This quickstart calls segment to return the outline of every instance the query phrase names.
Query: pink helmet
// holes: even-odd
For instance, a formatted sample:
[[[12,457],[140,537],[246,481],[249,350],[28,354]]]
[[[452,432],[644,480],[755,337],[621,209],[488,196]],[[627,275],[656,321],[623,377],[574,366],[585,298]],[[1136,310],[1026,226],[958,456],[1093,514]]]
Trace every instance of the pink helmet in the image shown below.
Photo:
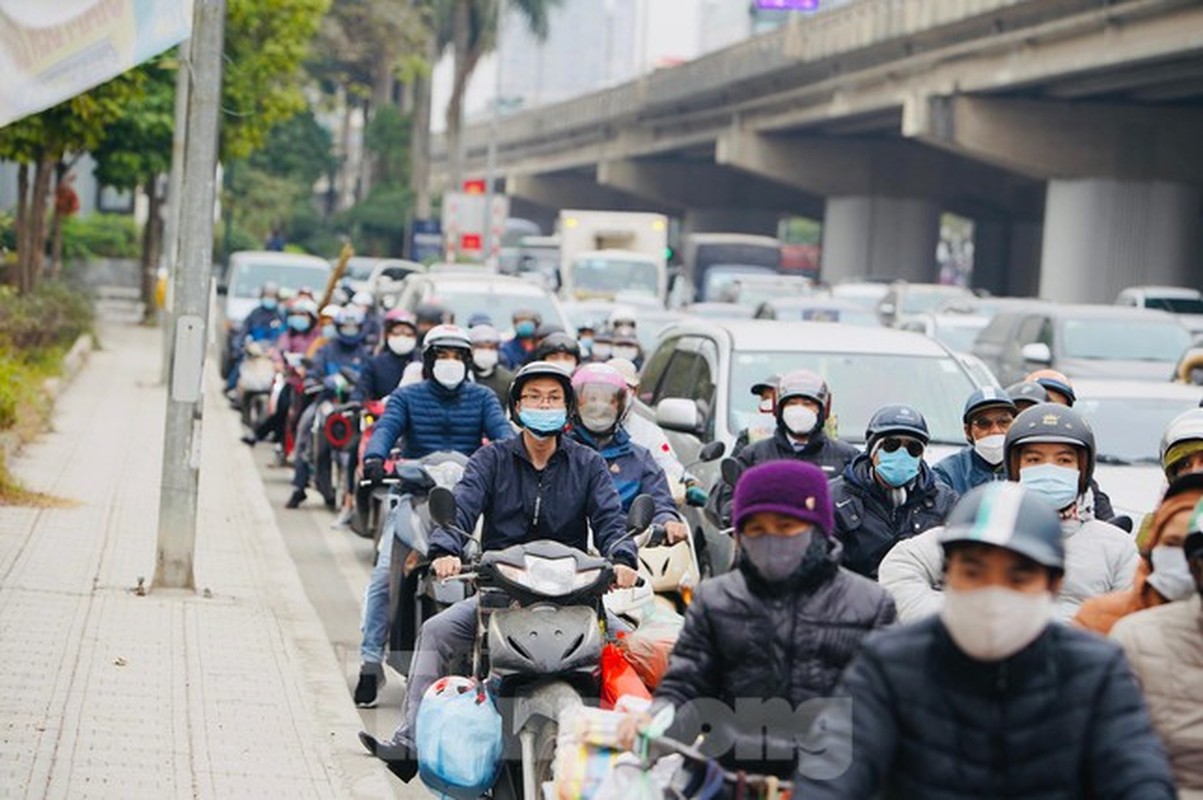
[[[386,330],[395,324],[407,324],[416,329],[416,321],[414,315],[407,310],[400,308],[392,308],[384,315],[383,322]]]
[[[590,433],[599,436],[610,436],[617,430],[629,409],[629,387],[623,375],[611,366],[599,363],[588,363],[578,368],[572,378],[572,386],[577,400],[573,421]]]

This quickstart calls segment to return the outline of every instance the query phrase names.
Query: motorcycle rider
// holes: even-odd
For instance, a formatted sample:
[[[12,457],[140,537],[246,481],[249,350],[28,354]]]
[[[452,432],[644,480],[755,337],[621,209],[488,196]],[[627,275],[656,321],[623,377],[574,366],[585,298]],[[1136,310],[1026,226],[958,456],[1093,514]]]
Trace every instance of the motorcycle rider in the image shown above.
[[[936,478],[960,494],[965,494],[972,488],[983,483],[1008,479],[1002,455],[1006,432],[1018,412],[1014,403],[1006,392],[995,387],[986,387],[974,391],[966,401],[963,412],[963,424],[968,446],[936,463],[933,468]]]
[[[424,345],[425,336],[432,328],[445,324],[454,324],[453,316],[439,303],[431,301],[418,303],[414,310],[415,322],[420,346]]]
[[[484,439],[500,441],[514,434],[493,392],[466,379],[472,346],[467,332],[455,325],[441,325],[427,331],[423,347],[423,381],[394,389],[388,397],[384,413],[376,422],[363,459],[363,476],[376,484],[385,478],[384,462],[400,439],[403,459],[418,459],[436,452],[455,451],[470,456],[480,448]],[[388,626],[389,575],[394,537],[384,537],[365,594],[365,606],[362,620],[361,669],[354,697],[357,706],[373,706],[385,679],[383,665]],[[398,518],[403,525],[409,515],[400,514]]]
[[[469,329],[472,346],[472,372],[475,382],[493,391],[500,402],[505,403],[508,399],[508,392],[514,374],[508,369],[500,364],[500,334],[493,326],[486,324],[478,324]]]
[[[869,639],[844,674],[834,695],[848,698],[847,704],[826,708],[814,722],[809,756],[793,788],[793,797],[812,799],[889,797],[928,798],[1039,797],[1101,797],[1146,800],[1176,797],[1171,770],[1122,651],[1113,642],[1053,621],[1055,602],[1066,569],[1065,542],[1056,512],[1032,491],[1010,482],[992,482],[974,489],[957,504],[939,541],[947,599],[941,612],[914,624],[895,627]]]
[[[639,494],[648,494],[656,502],[653,523],[664,525],[667,541],[671,544],[688,538],[688,531],[677,511],[664,471],[657,464],[648,450],[633,441],[623,426],[630,406],[629,390],[625,380],[617,370],[604,364],[586,364],[577,369],[572,378],[572,385],[576,399],[575,410],[572,419],[571,435],[577,441],[599,452],[607,462],[611,476],[620,495],[623,511],[628,511],[632,502]]]
[[[230,368],[227,374],[226,393],[232,403],[237,401],[236,389],[241,365],[244,355],[243,348],[249,342],[274,342],[282,331],[284,325],[279,305],[279,285],[270,281],[264,283],[260,290],[260,303],[248,313],[235,333],[229,338],[230,356]]]
[[[381,322],[376,312],[375,299],[371,293],[366,291],[358,291],[351,297],[351,304],[359,308],[364,314],[365,343],[369,350],[374,351],[380,343],[382,327]]]
[[[272,354],[278,373],[293,368],[286,361],[286,355],[303,358],[319,335],[317,327],[317,306],[313,300],[299,295],[287,304],[286,328],[276,340]],[[251,433],[242,437],[241,442],[253,447],[258,442],[270,437],[277,441],[283,441],[285,423],[291,403],[295,401],[291,387],[285,382],[276,400],[275,411],[269,416]]]
[[[1033,382],[1021,381],[1008,386],[1005,391],[1016,407],[1017,413],[1039,403],[1049,402],[1048,392],[1040,384]]]
[[[380,349],[367,363],[362,371],[354,397],[359,400],[375,400],[385,397],[397,387],[407,366],[422,357],[417,350],[418,334],[414,315],[403,309],[395,308],[387,312],[383,321],[384,340]]]
[[[1203,472],[1203,408],[1195,408],[1182,413],[1171,421],[1164,432],[1160,445],[1160,460],[1167,480],[1172,481],[1186,474],[1198,472]]]
[[[535,334],[538,326],[542,321],[541,317],[536,311],[524,308],[514,310],[512,320],[515,335],[500,348],[500,357],[502,365],[511,370],[516,370],[525,364],[530,357],[535,345]]]
[[[307,354],[308,358],[312,359],[322,347],[334,340],[337,334],[335,322],[341,309],[339,305],[331,303],[321,309],[318,319],[318,336],[311,345]]]
[[[458,529],[471,532],[483,513],[482,549],[487,551],[542,539],[551,539],[585,550],[590,530],[601,553],[614,562],[615,582],[622,589],[635,584],[636,546],[626,535],[620,499],[603,457],[563,434],[575,404],[571,378],[558,366],[532,361],[515,375],[509,398],[511,415],[521,427],[521,435],[483,447],[470,459],[463,477],[454,489]],[[365,732],[359,738],[369,752],[388,762],[390,771],[408,782],[417,771],[413,736],[419,705],[428,686],[445,674],[455,655],[471,648],[477,625],[476,595],[459,602],[425,622],[417,641],[406,689],[405,718],[389,743],[381,742]],[[463,542],[457,533],[437,527],[432,532],[430,550],[433,572],[442,580],[460,573]]]
[[[926,421],[918,411],[906,405],[886,405],[872,416],[866,430],[866,452],[856,457],[832,484],[832,493],[835,504],[836,536],[844,546],[843,565],[860,574],[876,579],[881,560],[898,541],[914,536],[942,523],[958,497],[955,491],[937,481],[922,457],[929,438]]]
[[[831,409],[832,397],[828,384],[820,375],[808,370],[793,370],[782,375],[776,387],[776,404],[774,410],[777,424],[772,437],[750,444],[737,452],[735,458],[743,468],[781,459],[791,459],[813,463],[831,478],[839,477],[859,453],[854,446],[828,436],[823,427]],[[718,483],[717,506],[722,527],[730,525],[733,488],[724,481]]]
[[[313,358],[312,368],[307,372],[307,382],[323,397],[330,397],[351,389],[355,383],[346,373],[351,373],[356,379],[369,355],[364,345],[363,318],[359,309],[347,306],[340,309],[335,322],[335,337],[321,348]],[[297,509],[307,498],[306,490],[312,473],[311,460],[320,454],[311,453],[312,443],[309,434],[321,403],[315,401],[310,403],[298,421],[298,434],[294,463],[293,492],[286,504],[286,508]],[[323,498],[328,510],[335,510],[335,498],[332,492]]]
[[[752,417],[747,426],[739,433],[733,446],[732,454],[737,456],[747,445],[772,437],[777,426],[776,413],[777,404],[776,399],[777,385],[780,381],[781,375],[773,375],[752,385],[749,392],[759,399],[757,411]]]
[[[572,374],[581,361],[581,352],[579,344],[574,337],[564,331],[553,331],[541,339],[533,351],[531,361],[542,361],[559,365]]]
[[[1010,482],[1018,482],[1059,512],[1064,539],[1065,567],[1055,611],[1060,619],[1070,619],[1086,599],[1132,586],[1139,554],[1131,535],[1113,525],[1082,515],[1079,500],[1087,490],[1095,465],[1095,437],[1085,420],[1072,409],[1053,403],[1035,405],[1016,417],[1006,435],[1004,446],[1004,461]],[[895,545],[880,565],[880,581],[893,595],[902,621],[911,621],[938,611],[943,603],[943,581],[938,531],[930,531]]]
[[[893,623],[896,612],[889,594],[869,580],[840,567],[841,545],[834,539],[831,497],[827,477],[816,465],[790,460],[780,460],[752,467],[742,474],[735,489],[734,518],[738,548],[737,569],[702,583],[697,590],[664,675],[654,694],[653,714],[669,704],[678,710],[667,736],[691,742],[704,722],[714,725],[703,744],[726,748],[718,757],[724,768],[791,778],[796,768],[798,745],[807,731],[792,723],[803,704],[830,696],[841,674],[870,632]],[[771,717],[747,712],[748,699],[760,702],[782,700],[790,704]],[[736,714],[715,717],[723,722],[699,719],[700,702],[721,703]]]

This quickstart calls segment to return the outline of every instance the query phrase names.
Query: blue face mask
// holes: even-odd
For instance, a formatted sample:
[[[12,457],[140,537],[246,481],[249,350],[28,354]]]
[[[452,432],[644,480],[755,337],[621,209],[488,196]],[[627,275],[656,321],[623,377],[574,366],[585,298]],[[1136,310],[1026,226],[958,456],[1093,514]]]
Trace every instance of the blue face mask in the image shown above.
[[[261,302],[262,307],[267,310],[272,311],[276,310],[277,306],[277,300],[273,298],[263,298]]]
[[[288,316],[287,322],[290,329],[299,332],[306,332],[311,326],[310,320],[307,316],[301,315]]]
[[[1079,473],[1077,469],[1049,464],[1042,464],[1020,468],[1020,484],[1040,496],[1056,510],[1061,510],[1072,504],[1079,496]]]
[[[905,447],[901,447],[891,453],[880,449],[878,453],[879,460],[875,467],[876,473],[889,485],[896,488],[904,486],[911,481],[919,474],[921,457],[912,456],[907,452]]]
[[[515,329],[516,336],[520,338],[528,338],[533,336],[536,330],[536,326],[534,322],[529,320],[524,320],[516,324]]]
[[[519,409],[519,420],[521,425],[535,435],[542,438],[553,435],[561,431],[567,423],[567,414],[566,409]]]
[[[335,337],[336,333],[336,328],[334,324],[328,324],[323,326],[322,330],[322,334],[324,338],[331,339]]]

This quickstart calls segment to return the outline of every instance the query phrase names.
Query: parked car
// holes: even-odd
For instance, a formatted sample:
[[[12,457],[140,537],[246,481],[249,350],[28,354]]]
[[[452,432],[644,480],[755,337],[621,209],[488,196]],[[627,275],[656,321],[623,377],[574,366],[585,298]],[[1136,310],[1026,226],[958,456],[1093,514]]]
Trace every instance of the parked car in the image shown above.
[[[940,305],[956,299],[970,299],[974,297],[973,293],[963,287],[952,285],[896,281],[890,285],[877,304],[876,309],[883,325],[894,326],[898,320],[907,316],[931,310]]]
[[[1160,286],[1136,286],[1124,289],[1117,297],[1116,305],[1162,310],[1178,315],[1181,322],[1196,336],[1203,334],[1203,292],[1193,288]]]
[[[1203,387],[1169,383],[1159,384],[1142,381],[1111,379],[1084,379],[1073,382],[1077,399],[1075,406],[1089,422],[1095,435],[1098,458],[1096,475],[1100,488],[1109,495],[1117,514],[1127,514],[1139,525],[1140,517],[1154,510],[1166,486],[1159,458],[1159,443],[1166,425],[1179,414],[1197,406],[1203,397]]]
[[[758,319],[792,321],[831,322],[872,327],[882,327],[878,316],[871,310],[856,302],[827,295],[815,295],[799,297],[783,297],[767,300],[757,308],[754,316]]]
[[[875,312],[877,305],[890,289],[890,282],[865,280],[863,281],[850,281],[833,285],[828,289],[830,296],[851,301]]]
[[[422,302],[438,302],[449,310],[458,324],[466,325],[472,314],[482,312],[489,314],[498,329],[504,331],[510,328],[513,312],[519,309],[531,309],[539,313],[544,323],[558,324],[566,330],[574,330],[555,297],[545,289],[523,279],[495,274],[479,269],[470,271],[447,271],[411,274],[403,281],[395,300],[391,301],[391,307],[399,307],[412,311]]]
[[[1152,381],[1169,381],[1182,354],[1190,345],[1190,335],[1174,316],[1166,312],[1117,306],[1044,304],[1026,311],[1009,311],[998,314],[979,334],[973,346],[973,353],[985,361],[1004,386],[1020,380],[1031,371],[1045,367],[1056,369],[1072,378],[1098,377]]]
[[[223,280],[218,283],[216,291],[221,300],[217,304],[221,375],[225,376],[229,370],[230,358],[229,337],[242,323],[247,314],[258,305],[262,286],[268,282],[273,282],[283,289],[295,291],[306,286],[319,295],[327,284],[331,268],[327,260],[314,256],[274,251],[239,251],[231,254],[228,269]]]
[[[644,366],[634,411],[656,421],[666,432],[680,459],[687,463],[696,459],[704,443],[719,439],[729,448],[756,413],[758,400],[748,389],[766,376],[801,368],[812,369],[828,378],[833,396],[832,424],[842,439],[863,445],[865,427],[873,412],[888,402],[907,403],[924,412],[933,438],[926,457],[933,462],[963,446],[962,404],[977,385],[962,363],[942,345],[921,335],[885,329],[811,322],[690,320],[667,328]],[[689,522],[704,533],[711,554],[721,562],[730,555],[730,541],[695,514]],[[716,480],[719,466],[714,462],[697,465],[693,470],[707,486]]]

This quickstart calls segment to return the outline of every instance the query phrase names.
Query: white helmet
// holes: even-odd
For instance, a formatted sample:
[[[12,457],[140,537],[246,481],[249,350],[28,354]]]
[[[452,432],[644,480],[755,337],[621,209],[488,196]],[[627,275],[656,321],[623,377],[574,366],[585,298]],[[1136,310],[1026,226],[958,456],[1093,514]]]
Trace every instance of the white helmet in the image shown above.
[[[363,307],[370,307],[374,305],[374,298],[371,293],[364,291],[357,291],[350,300],[355,305]]]
[[[636,326],[637,322],[635,308],[628,306],[616,306],[609,315],[608,322],[611,329],[623,325]]]
[[[1176,477],[1172,471],[1178,462],[1196,452],[1203,451],[1203,408],[1195,408],[1182,413],[1170,422],[1163,433],[1160,445],[1160,461],[1167,478],[1172,481]]]

